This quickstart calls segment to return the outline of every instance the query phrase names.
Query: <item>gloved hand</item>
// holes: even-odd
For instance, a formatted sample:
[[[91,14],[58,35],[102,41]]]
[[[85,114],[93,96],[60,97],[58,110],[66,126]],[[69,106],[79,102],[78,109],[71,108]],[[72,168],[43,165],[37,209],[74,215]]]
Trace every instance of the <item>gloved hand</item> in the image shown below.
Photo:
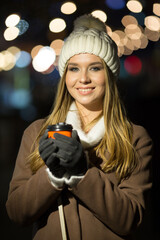
[[[61,134],[57,133],[54,134],[55,140],[54,138],[54,143],[58,148],[56,155],[60,160],[60,165],[64,167],[70,175],[78,176],[80,175],[84,175],[87,170],[87,163],[84,151],[79,139],[77,132],[77,131],[74,130],[72,133],[72,138],[66,136]]]
[[[52,138],[48,138],[48,131],[46,130],[44,134],[41,138],[39,142],[39,152],[41,157],[50,170],[54,176],[58,178],[62,178],[64,174],[66,171],[64,167],[62,166],[60,166],[60,160],[56,157],[56,153],[57,147],[54,143],[53,139]]]

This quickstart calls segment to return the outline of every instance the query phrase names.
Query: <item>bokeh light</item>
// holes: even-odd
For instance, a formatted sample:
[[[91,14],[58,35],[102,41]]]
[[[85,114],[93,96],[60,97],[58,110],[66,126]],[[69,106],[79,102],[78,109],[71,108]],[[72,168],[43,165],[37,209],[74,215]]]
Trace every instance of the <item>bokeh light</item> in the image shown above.
[[[43,45],[38,45],[34,47],[31,51],[31,57],[34,58],[38,53],[41,48],[43,48]]]
[[[121,21],[123,25],[123,26],[127,27],[127,25],[133,24],[138,25],[137,19],[133,16],[129,15],[125,15],[122,19]]]
[[[5,71],[9,71],[10,70],[15,66],[16,60],[15,56],[9,51],[5,50],[1,52],[0,55],[0,68]]]
[[[39,72],[43,72],[47,70],[51,67],[54,62],[56,58],[56,56],[55,51],[50,47],[46,46],[42,48],[41,48],[38,53],[34,58],[32,62],[34,69]]]
[[[18,53],[20,52],[20,48],[19,48],[15,46],[12,46],[8,48],[7,51],[11,52],[14,56]]]
[[[3,53],[0,53],[0,69],[2,70],[4,66],[5,62],[5,59]]]
[[[160,33],[156,31],[153,31],[149,29],[146,27],[144,31],[145,34],[150,41],[155,41],[155,42],[159,40],[160,36]]]
[[[71,2],[67,2],[63,4],[62,4],[61,8],[61,12],[68,15],[69,14],[70,14],[74,13],[77,9],[76,5],[74,4],[76,3]]]
[[[20,51],[20,52],[16,54],[17,61],[16,62],[16,66],[20,68],[23,68],[29,66],[29,65],[31,62],[31,56],[28,52],[24,51]]]
[[[127,72],[132,75],[136,75],[140,74],[140,73],[142,69],[142,62],[139,57],[133,55],[131,56],[126,57],[126,59],[124,61],[124,66]]]
[[[142,34],[140,27],[135,24],[130,24],[126,26],[125,30],[124,30],[127,36],[131,39],[135,40],[140,39],[140,38]]]
[[[19,22],[20,20],[20,16],[16,14],[12,14],[10,15],[6,18],[5,23],[7,27],[12,27],[16,26]]]
[[[19,34],[19,29],[16,27],[11,27],[7,28],[4,32],[4,37],[6,41],[11,41],[15,39],[16,39]]]
[[[107,16],[105,12],[101,10],[96,10],[91,13],[94,17],[95,17],[99,18],[101,21],[106,22],[107,20]]]
[[[25,89],[16,89],[12,91],[10,95],[9,102],[10,102],[10,106],[11,106],[18,109],[22,109],[28,106],[31,101],[31,95],[29,91]]]
[[[120,9],[124,8],[126,3],[125,0],[106,0],[105,2],[106,4],[109,8],[117,10]]]
[[[29,23],[26,21],[21,19],[17,25],[16,26],[19,30],[19,35],[21,35],[25,33],[28,29],[29,27]]]
[[[142,11],[143,7],[141,3],[142,2],[140,2],[136,0],[129,0],[126,5],[129,10],[135,13],[138,13]]]
[[[160,3],[154,3],[153,6],[153,13],[158,16],[160,16]]]
[[[145,49],[147,46],[149,41],[148,40],[147,36],[144,34],[142,34],[141,39],[141,44],[140,48],[143,49]]]
[[[64,20],[60,18],[56,18],[52,20],[49,24],[49,28],[51,32],[57,33],[62,31],[66,28],[66,24]]]
[[[147,16],[145,19],[145,26],[149,29],[153,31],[159,31],[160,29],[160,19],[158,17],[154,16]]]
[[[57,40],[52,41],[50,45],[50,47],[54,49],[56,55],[57,57],[60,53],[62,47],[64,43],[64,41],[60,39],[55,39]]]

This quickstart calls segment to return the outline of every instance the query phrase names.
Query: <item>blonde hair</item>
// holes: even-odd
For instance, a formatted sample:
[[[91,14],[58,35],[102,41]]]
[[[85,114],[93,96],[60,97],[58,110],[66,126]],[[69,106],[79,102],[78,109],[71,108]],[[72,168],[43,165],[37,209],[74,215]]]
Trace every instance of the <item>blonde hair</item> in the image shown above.
[[[105,134],[103,138],[99,144],[95,147],[96,155],[101,157],[103,159],[104,163],[102,170],[107,173],[108,172],[115,171],[120,181],[121,180],[129,176],[133,170],[136,166],[136,154],[134,148],[132,144],[132,138],[133,132],[132,125],[127,118],[124,106],[121,102],[120,99],[115,79],[113,79],[112,73],[108,69],[103,59],[102,62],[106,70],[106,86],[103,107],[103,112],[105,127]],[[58,89],[53,110],[49,116],[46,119],[44,123],[36,140],[37,143],[44,132],[48,125],[55,124],[59,122],[64,122],[66,118],[67,113],[73,100],[67,89],[65,81],[65,77],[67,69],[66,65],[65,71],[59,83]],[[33,152],[29,157],[32,170],[34,174],[38,169],[44,165],[43,161],[40,157],[37,144],[37,146]],[[109,159],[106,159],[106,150],[108,151],[110,156]],[[94,122],[98,121],[99,117],[93,120]],[[93,126],[93,122],[89,124]]]
[[[136,152],[132,143],[133,132],[133,128],[132,124],[127,117],[126,111],[124,106],[120,98],[115,79],[112,76],[112,74],[108,68],[106,68],[106,87],[103,108],[103,112],[105,128],[105,134],[99,145],[95,149],[100,156],[103,160],[105,162],[102,168],[103,172],[108,172],[115,171],[117,176],[120,180],[129,176],[136,166],[137,164],[137,159]],[[107,148],[110,156],[106,162],[105,154]],[[104,66],[106,66],[105,62],[102,60]]]

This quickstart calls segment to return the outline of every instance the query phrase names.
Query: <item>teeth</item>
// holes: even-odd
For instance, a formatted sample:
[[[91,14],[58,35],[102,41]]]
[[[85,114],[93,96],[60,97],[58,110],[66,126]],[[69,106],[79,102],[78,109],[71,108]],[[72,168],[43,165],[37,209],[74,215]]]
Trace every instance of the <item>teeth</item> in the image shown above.
[[[91,89],[93,88],[89,88],[87,89],[79,89],[79,91],[86,92],[93,90]]]

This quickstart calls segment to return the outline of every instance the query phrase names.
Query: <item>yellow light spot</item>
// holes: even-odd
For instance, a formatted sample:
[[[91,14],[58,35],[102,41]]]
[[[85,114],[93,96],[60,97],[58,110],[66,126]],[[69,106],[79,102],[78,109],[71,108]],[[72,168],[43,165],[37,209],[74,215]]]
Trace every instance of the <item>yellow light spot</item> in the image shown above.
[[[56,55],[60,55],[60,52],[62,47],[64,43],[64,41],[60,39],[57,39],[53,41],[52,42],[50,45],[51,48],[53,48],[56,54]]]
[[[6,18],[5,23],[7,27],[11,27],[15,26],[19,23],[20,19],[20,16],[16,14],[12,14],[10,15]]]
[[[154,16],[147,16],[146,18],[145,16],[145,21],[144,22],[146,27],[151,30],[154,31],[159,31],[160,29],[160,19],[158,17]]]
[[[91,13],[94,17],[95,17],[99,18],[101,21],[106,22],[107,20],[107,16],[105,12],[100,10],[96,10]]]
[[[61,12],[68,15],[74,13],[77,9],[76,5],[72,2],[68,2],[64,3],[61,7]]]
[[[141,3],[139,1],[135,0],[131,0],[129,1],[128,1],[126,5],[129,10],[133,12],[137,13],[141,12],[143,8]]]
[[[10,41],[16,39],[19,34],[19,29],[16,27],[11,27],[7,28],[4,32],[4,37],[6,41]]]
[[[63,31],[66,27],[66,24],[64,20],[60,18],[56,18],[54,19],[50,22],[49,27],[50,31],[56,33]]]

